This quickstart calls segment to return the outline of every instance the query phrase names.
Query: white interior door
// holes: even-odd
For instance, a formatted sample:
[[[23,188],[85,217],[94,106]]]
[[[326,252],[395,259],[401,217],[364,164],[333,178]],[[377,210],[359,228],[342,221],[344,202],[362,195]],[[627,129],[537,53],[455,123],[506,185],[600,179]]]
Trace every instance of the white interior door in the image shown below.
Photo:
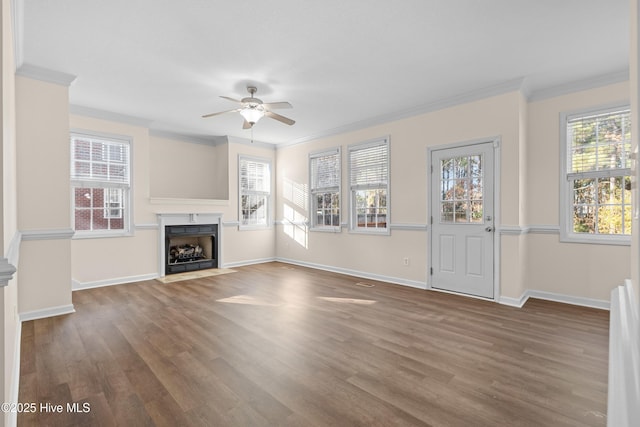
[[[494,153],[493,142],[432,151],[431,156],[431,258],[431,287],[461,293],[494,299]]]

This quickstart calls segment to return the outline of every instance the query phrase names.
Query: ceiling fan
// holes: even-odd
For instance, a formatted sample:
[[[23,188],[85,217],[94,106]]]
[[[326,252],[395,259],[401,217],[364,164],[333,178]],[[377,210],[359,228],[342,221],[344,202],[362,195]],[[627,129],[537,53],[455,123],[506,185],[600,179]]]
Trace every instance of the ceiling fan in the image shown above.
[[[289,102],[283,102],[263,103],[260,99],[253,97],[257,90],[256,86],[248,86],[247,89],[251,96],[239,100],[224,96],[220,97],[240,104],[240,108],[203,115],[202,118],[206,118],[231,112],[238,112],[243,116],[244,120],[243,129],[247,129],[251,128],[264,116],[274,119],[288,125],[293,125],[296,121],[278,114],[270,110],[274,109],[293,108]]]

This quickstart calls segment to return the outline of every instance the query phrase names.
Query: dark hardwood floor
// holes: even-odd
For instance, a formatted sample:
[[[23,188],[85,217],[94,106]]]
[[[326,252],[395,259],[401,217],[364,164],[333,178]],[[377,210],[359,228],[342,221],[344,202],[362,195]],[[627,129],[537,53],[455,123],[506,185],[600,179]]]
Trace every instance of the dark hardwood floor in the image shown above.
[[[75,314],[23,323],[19,402],[38,404],[36,413],[19,413],[19,426],[260,426],[283,425],[314,426],[606,426],[608,334],[608,312],[531,299],[521,310],[486,301],[404,287],[277,263],[238,268],[236,273],[169,284],[151,281],[74,292]],[[63,405],[62,413],[45,412],[42,404]],[[376,285],[367,288],[357,282]]]

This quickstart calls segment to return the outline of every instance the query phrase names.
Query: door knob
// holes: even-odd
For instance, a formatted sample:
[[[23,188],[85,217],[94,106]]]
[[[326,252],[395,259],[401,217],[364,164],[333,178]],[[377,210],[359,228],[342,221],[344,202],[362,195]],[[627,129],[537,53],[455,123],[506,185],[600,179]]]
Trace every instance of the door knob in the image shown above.
[[[492,232],[494,231],[494,227],[492,226],[487,226],[485,229],[486,232]]]

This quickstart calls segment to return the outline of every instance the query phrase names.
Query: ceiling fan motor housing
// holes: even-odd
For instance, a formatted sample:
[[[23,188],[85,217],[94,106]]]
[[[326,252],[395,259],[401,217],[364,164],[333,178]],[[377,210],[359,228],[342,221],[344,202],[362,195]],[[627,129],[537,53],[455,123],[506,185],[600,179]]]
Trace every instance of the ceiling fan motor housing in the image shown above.
[[[231,101],[240,103],[241,107],[237,109],[208,114],[203,116],[203,118],[210,117],[229,112],[239,112],[243,117],[245,121],[243,129],[252,128],[254,124],[258,122],[262,117],[267,116],[288,125],[293,125],[296,121],[270,111],[275,108],[292,108],[291,104],[287,102],[275,102],[264,104],[260,99],[253,97],[257,90],[256,86],[247,86],[247,90],[251,96],[243,98],[239,101],[235,99],[224,96],[221,97]]]

